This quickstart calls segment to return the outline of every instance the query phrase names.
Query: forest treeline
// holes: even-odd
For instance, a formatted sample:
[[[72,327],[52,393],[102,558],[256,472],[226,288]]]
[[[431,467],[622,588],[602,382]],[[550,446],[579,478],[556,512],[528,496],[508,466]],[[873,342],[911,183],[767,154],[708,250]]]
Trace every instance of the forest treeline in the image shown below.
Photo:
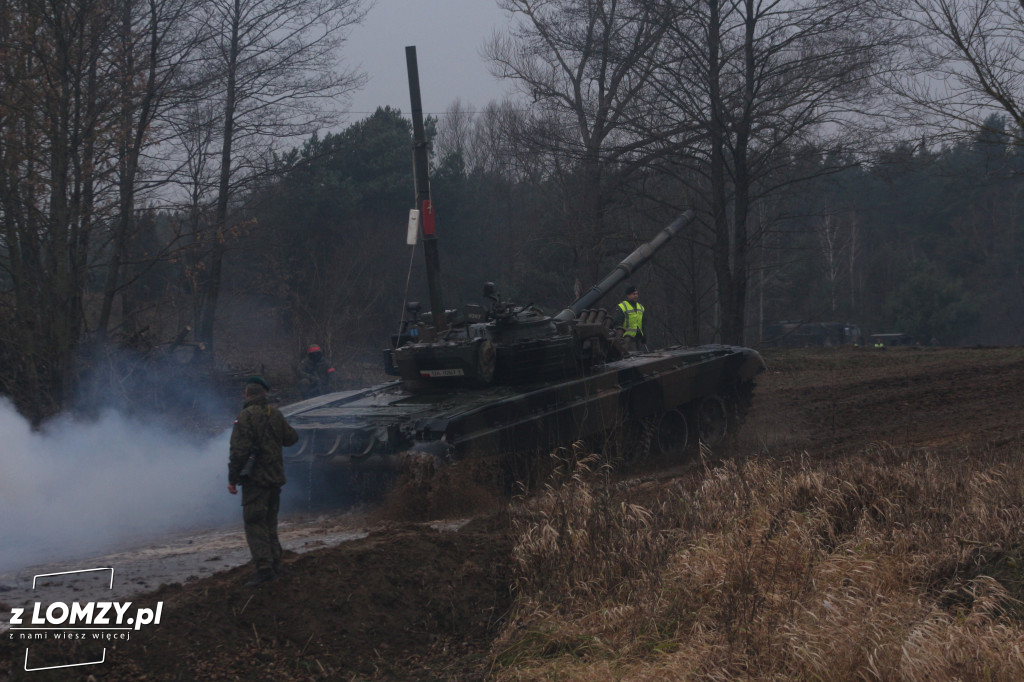
[[[505,31],[481,42],[495,76],[516,85],[517,95],[476,109],[460,100],[429,120],[432,183],[447,307],[479,302],[484,281],[494,281],[504,297],[553,309],[565,305],[682,211],[692,207],[699,219],[635,277],[656,344],[760,343],[765,325],[778,320],[839,321],[943,344],[1019,344],[1024,291],[1017,248],[1021,125],[1010,61],[984,62],[1000,41],[1019,44],[1021,28],[1008,4],[989,4],[971,14],[947,1],[805,0],[782,4],[672,0],[498,0],[510,19]],[[402,111],[383,107],[360,121],[345,120],[344,101],[367,77],[346,67],[345,36],[372,8],[366,0],[13,0],[0,4],[0,389],[34,423],[82,401],[82,385],[117,354],[152,355],[161,344],[192,343],[211,369],[231,361],[239,339],[223,323],[225,306],[240,301],[274,320],[297,354],[313,340],[338,355],[371,357],[398,328],[406,301],[427,299],[421,261],[404,241],[412,201],[411,124]],[[445,75],[422,74],[424,89]],[[961,21],[975,27],[965,39]]]

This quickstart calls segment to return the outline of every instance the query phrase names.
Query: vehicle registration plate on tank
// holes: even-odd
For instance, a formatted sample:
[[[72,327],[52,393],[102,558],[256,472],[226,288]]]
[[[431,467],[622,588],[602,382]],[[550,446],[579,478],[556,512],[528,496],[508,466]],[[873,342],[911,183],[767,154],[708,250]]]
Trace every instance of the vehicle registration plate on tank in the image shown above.
[[[464,374],[464,370],[457,368],[451,369],[423,370],[420,371],[421,376],[430,377],[463,376]]]

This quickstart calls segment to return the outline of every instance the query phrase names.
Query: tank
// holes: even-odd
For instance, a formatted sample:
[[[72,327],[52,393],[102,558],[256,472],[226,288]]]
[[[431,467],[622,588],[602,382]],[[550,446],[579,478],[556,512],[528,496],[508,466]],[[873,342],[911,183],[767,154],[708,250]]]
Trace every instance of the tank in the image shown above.
[[[429,462],[430,467],[470,460],[492,461],[507,485],[533,477],[536,461],[554,448],[582,440],[596,452],[616,442],[623,457],[633,460],[653,453],[686,458],[699,441],[714,446],[740,425],[750,403],[756,376],[765,369],[761,356],[752,349],[725,345],[681,346],[630,353],[606,310],[596,306],[612,290],[651,260],[660,248],[695,219],[688,210],[621,261],[600,282],[556,314],[549,315],[534,306],[504,301],[493,283],[483,284],[484,303],[449,311],[443,305],[424,142],[414,48],[407,48],[413,121],[416,204],[411,220],[423,232],[431,310],[424,313],[418,303],[408,303],[405,322],[383,353],[384,370],[396,379],[368,388],[332,393],[281,408],[300,435],[299,443],[285,451],[286,462],[293,470],[308,471],[312,488],[325,473],[338,477],[374,474],[385,480],[417,463]]]

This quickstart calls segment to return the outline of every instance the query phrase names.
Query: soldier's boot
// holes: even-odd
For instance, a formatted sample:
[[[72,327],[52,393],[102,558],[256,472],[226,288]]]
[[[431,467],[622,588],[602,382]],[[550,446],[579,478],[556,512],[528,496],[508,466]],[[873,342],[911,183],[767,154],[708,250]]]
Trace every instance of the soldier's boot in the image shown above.
[[[291,574],[292,572],[291,568],[285,565],[282,561],[279,561],[274,563],[273,571],[276,576],[285,576]]]
[[[277,577],[275,572],[271,569],[260,569],[247,581],[243,584],[247,587],[253,587],[273,580]]]

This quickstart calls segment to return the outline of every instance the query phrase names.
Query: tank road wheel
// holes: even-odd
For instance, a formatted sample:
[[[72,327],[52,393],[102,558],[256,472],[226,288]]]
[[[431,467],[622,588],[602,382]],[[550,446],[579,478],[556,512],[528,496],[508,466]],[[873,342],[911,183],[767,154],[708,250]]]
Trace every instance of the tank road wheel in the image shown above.
[[[661,416],[655,436],[655,445],[659,455],[663,456],[672,453],[685,453],[689,439],[689,426],[686,416],[678,410],[669,410]]]
[[[719,394],[711,394],[700,401],[697,410],[697,428],[699,441],[707,445],[712,446],[719,444],[727,435],[729,427],[729,410],[725,400]]]

